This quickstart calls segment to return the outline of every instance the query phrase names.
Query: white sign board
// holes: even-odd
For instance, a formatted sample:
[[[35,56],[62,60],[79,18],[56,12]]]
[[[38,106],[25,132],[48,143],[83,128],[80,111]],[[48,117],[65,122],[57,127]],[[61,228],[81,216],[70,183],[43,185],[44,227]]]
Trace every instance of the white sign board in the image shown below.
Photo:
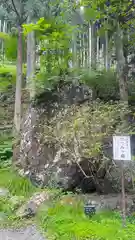
[[[114,160],[129,161],[131,160],[131,151],[130,136],[113,136],[113,158]]]

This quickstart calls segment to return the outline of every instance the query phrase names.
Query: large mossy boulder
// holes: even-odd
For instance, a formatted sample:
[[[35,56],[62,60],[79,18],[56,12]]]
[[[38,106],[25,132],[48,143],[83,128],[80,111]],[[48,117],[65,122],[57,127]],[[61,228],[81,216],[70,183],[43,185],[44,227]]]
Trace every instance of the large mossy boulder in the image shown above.
[[[108,155],[106,151],[106,143],[116,131],[116,129],[120,129],[122,124],[120,120],[120,112],[125,109],[117,103],[107,103],[105,104],[98,101],[94,102],[92,100],[92,92],[86,85],[82,85],[76,82],[77,83],[69,83],[52,91],[47,91],[38,96],[37,101],[29,106],[29,108],[23,120],[20,144],[14,151],[17,151],[14,159],[14,163],[19,169],[21,174],[27,175],[35,185],[61,188],[65,190],[73,190],[80,189],[84,192],[91,192],[96,190],[101,193],[114,192],[120,189],[115,183],[114,179],[108,177],[112,168],[111,166],[115,166],[112,161],[112,157],[110,154],[112,151],[112,146]]]

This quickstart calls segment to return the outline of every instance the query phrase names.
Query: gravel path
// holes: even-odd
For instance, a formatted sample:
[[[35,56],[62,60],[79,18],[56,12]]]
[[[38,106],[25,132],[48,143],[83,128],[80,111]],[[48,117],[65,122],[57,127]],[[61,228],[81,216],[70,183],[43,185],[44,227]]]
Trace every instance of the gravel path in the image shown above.
[[[39,233],[34,225],[30,226],[28,228],[16,230],[0,230],[0,240],[47,240]]]

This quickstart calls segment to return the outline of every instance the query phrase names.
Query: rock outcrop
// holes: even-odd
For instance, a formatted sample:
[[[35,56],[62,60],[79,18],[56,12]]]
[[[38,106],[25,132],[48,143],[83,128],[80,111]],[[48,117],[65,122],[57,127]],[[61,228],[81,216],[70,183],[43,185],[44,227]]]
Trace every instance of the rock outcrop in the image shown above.
[[[119,116],[120,113],[118,104],[102,104],[99,102],[92,103],[92,91],[86,86],[77,82],[66,84],[52,91],[46,91],[38,97],[36,103],[30,105],[26,115],[24,117],[22,127],[21,138],[19,144],[14,150],[14,164],[18,167],[21,174],[28,176],[35,185],[54,187],[66,190],[75,190],[80,189],[84,192],[89,192],[96,191],[104,193],[120,191],[120,181],[117,181],[118,174],[114,173],[112,169],[115,169],[115,164],[111,162],[111,157],[104,153],[104,140],[115,132],[116,126],[120,123]],[[127,174],[127,190],[133,181],[129,180],[129,174]],[[112,144],[110,147],[110,151],[112,154]]]

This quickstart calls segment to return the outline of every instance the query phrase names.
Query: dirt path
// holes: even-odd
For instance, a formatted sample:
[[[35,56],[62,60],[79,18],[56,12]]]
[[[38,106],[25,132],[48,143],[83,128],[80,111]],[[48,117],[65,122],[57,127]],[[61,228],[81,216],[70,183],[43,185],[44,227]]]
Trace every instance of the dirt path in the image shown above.
[[[30,226],[28,228],[16,230],[3,230],[5,229],[0,230],[0,240],[47,240],[39,233],[34,225]]]

